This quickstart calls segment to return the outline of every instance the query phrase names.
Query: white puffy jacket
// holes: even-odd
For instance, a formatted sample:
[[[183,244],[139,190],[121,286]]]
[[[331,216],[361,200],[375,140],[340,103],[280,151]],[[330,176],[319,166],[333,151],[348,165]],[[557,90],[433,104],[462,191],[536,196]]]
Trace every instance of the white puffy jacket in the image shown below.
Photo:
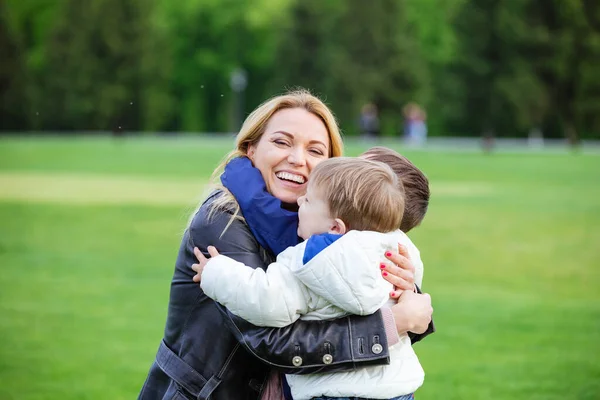
[[[201,286],[206,295],[225,306],[233,313],[258,326],[282,327],[290,324],[299,318],[315,320],[333,319],[350,314],[367,315],[375,312],[388,302],[392,285],[383,279],[378,263],[386,261],[384,254],[389,250],[396,251],[398,242],[407,247],[411,260],[415,267],[415,282],[421,287],[423,272],[423,267],[418,249],[404,233],[398,230],[387,234],[369,231],[351,231],[321,251],[304,265],[302,261],[307,241],[289,248],[278,255],[277,261],[269,266],[266,272],[261,269],[253,269],[225,256],[220,256],[210,259],[202,273]],[[390,364],[385,366],[375,366],[358,369],[354,371],[305,375],[286,375],[293,398],[298,400],[321,396],[340,397],[351,396],[386,399],[414,392],[423,383],[424,372],[413,350],[408,335],[402,335],[399,342],[390,348]]]

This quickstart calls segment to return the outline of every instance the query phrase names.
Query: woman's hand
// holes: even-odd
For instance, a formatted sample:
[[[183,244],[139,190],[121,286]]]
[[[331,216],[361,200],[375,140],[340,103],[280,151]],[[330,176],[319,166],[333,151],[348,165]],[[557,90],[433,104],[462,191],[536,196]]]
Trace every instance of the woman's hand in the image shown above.
[[[427,329],[432,317],[433,309],[431,305],[431,297],[427,294],[418,294],[411,291],[404,291],[400,296],[398,303],[391,308],[397,328],[398,334],[403,334],[409,332],[420,334],[424,333]]]
[[[196,247],[194,249],[194,253],[199,263],[193,264],[191,268],[197,273],[193,278],[193,282],[200,282],[202,273],[205,266],[208,263],[209,259],[205,257],[201,251]],[[213,246],[208,246],[207,250],[208,250],[211,258],[219,255],[217,249]]]
[[[382,263],[380,266],[383,278],[394,285],[394,291],[390,293],[390,297],[394,299],[398,299],[403,291],[407,290],[411,292],[415,290],[415,279],[414,281],[415,268],[409,258],[408,251],[405,246],[398,244],[398,253],[394,253],[390,251],[385,254],[386,258],[394,264],[386,263]]]

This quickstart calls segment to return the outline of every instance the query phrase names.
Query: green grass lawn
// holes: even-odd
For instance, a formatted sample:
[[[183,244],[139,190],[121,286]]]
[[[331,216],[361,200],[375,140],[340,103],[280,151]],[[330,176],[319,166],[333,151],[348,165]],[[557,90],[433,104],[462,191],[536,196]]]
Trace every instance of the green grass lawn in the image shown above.
[[[0,399],[131,399],[137,396],[161,338],[167,307],[169,285],[182,231],[202,194],[213,168],[231,147],[232,140],[208,139],[84,139],[4,139],[0,139]],[[426,372],[425,384],[418,392],[417,399],[600,399],[600,155],[557,153],[501,153],[486,155],[476,153],[410,151],[405,154],[430,177],[432,192],[430,211],[423,225],[411,233],[425,264],[424,289],[433,295],[437,333],[415,347]],[[347,155],[357,155],[364,147],[359,143],[351,143]]]

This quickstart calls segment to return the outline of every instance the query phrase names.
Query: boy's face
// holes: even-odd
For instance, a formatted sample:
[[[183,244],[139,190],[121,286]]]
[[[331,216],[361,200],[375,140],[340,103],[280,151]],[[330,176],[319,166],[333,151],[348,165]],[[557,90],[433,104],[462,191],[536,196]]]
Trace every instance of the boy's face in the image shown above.
[[[330,216],[330,211],[327,203],[321,194],[319,189],[309,182],[307,189],[306,194],[298,199],[299,209],[298,213],[299,221],[298,235],[306,241],[311,235],[329,232],[332,227],[335,223],[334,218]]]

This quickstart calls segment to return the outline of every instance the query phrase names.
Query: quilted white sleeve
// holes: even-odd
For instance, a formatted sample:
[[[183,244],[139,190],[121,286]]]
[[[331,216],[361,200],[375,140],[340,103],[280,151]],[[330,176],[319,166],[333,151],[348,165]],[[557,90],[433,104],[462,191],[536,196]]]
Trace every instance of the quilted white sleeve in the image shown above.
[[[415,268],[415,282],[419,288],[422,288],[422,284],[424,272],[424,266],[422,260],[420,256],[420,252],[412,241],[406,234],[402,232],[398,232],[399,236],[398,242],[406,247],[408,251],[410,260]]]
[[[220,255],[209,260],[202,273],[201,288],[207,296],[225,306],[234,314],[257,326],[278,327],[284,327],[296,321],[302,313],[307,313],[308,296],[306,287],[290,272],[289,268],[282,264],[277,262],[270,265],[266,272],[259,268],[254,269],[225,256]]]
[[[378,267],[386,248],[381,242],[381,236],[375,236],[380,240],[374,240],[369,235],[354,231],[351,231],[317,255],[305,265],[297,264],[291,269],[294,275],[311,290],[331,303],[349,313],[359,315],[368,315],[377,311],[387,302],[392,285],[384,280]]]

